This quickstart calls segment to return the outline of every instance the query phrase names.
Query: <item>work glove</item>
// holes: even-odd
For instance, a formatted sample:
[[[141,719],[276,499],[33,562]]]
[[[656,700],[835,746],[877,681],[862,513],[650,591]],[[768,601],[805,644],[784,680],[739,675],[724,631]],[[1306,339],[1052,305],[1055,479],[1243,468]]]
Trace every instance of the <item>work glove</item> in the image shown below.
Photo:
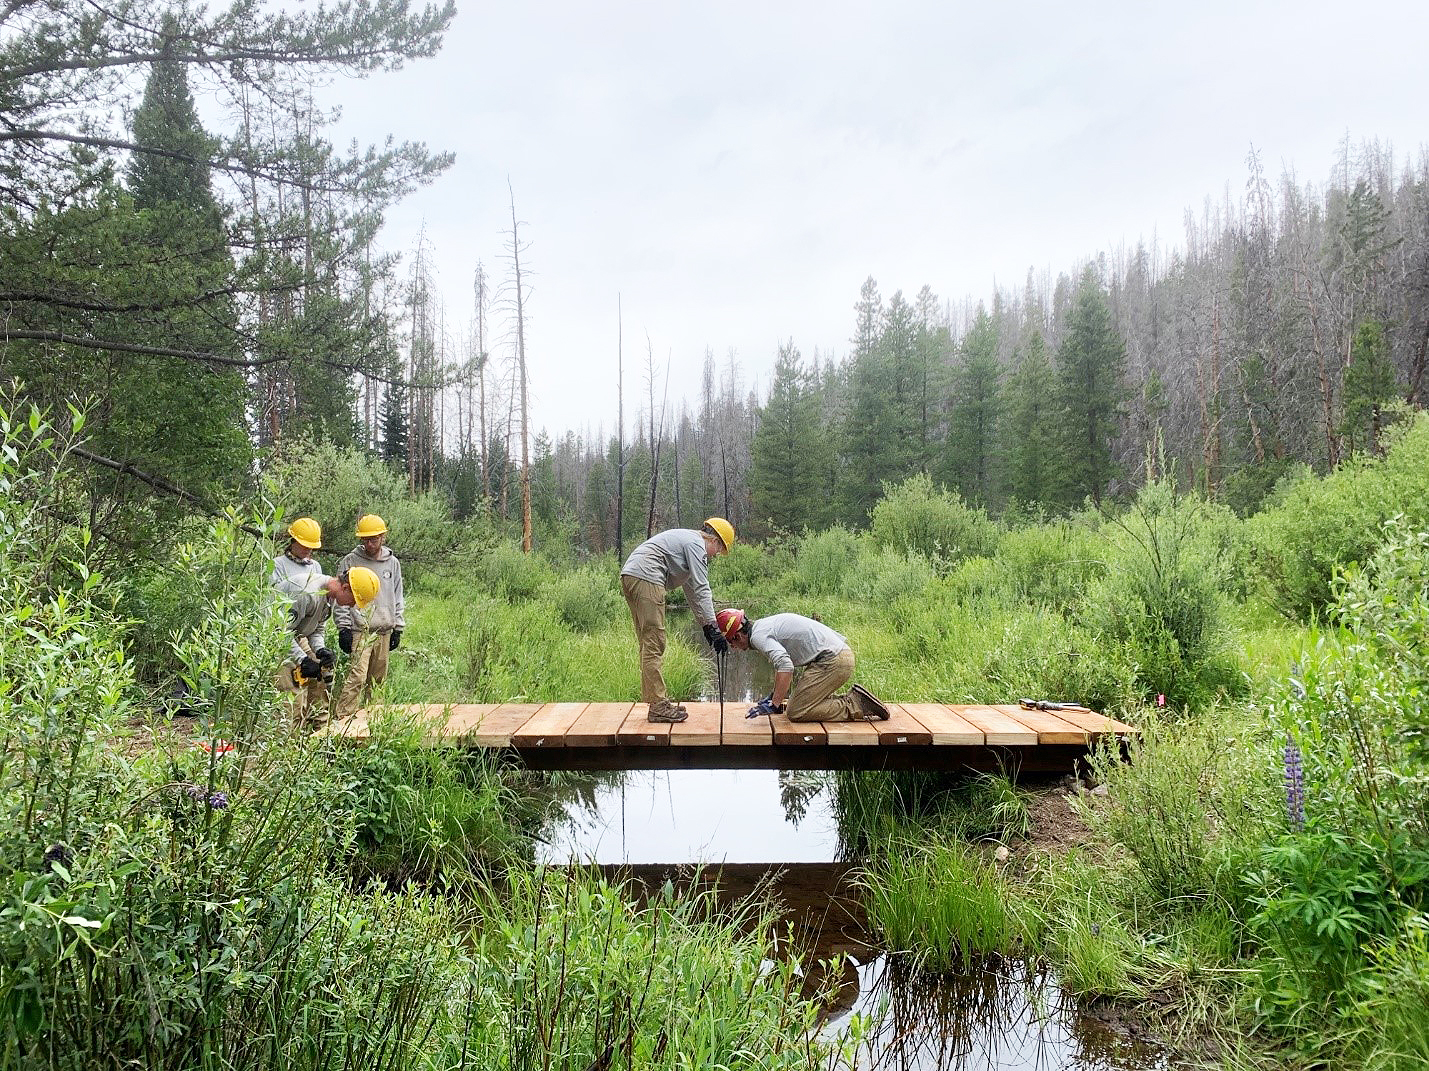
[[[783,704],[776,705],[772,702],[772,694],[763,698],[747,712],[746,718],[752,718],[771,715],[777,713],[782,713],[785,709]]]
[[[729,648],[728,641],[722,634],[716,624],[711,623],[703,626],[703,632],[707,641],[717,654],[725,654]]]
[[[330,669],[335,666],[336,660],[336,656],[328,649],[324,647],[319,647],[314,653],[316,659],[320,666]]]
[[[339,629],[339,645],[344,654],[351,654],[353,649],[353,633],[351,629]]]
[[[314,658],[305,656],[299,664],[298,669],[300,675],[305,679],[310,681],[318,679],[321,673],[322,667],[318,660]]]
[[[389,642],[389,651],[399,649],[401,639],[402,629],[395,629],[390,633]]]

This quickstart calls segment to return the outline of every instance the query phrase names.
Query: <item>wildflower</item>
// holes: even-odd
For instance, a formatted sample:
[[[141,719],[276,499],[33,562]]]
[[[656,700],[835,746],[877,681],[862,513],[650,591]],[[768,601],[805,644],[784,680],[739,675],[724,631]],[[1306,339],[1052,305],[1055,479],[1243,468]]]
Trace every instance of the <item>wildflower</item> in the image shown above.
[[[229,800],[227,793],[220,791],[216,791],[208,796],[208,806],[213,809],[218,810],[224,809],[228,806]]]
[[[186,783],[183,787],[183,792],[191,799],[195,801],[199,801],[203,799],[206,794],[204,787],[195,783]]]
[[[42,859],[47,869],[57,865],[68,870],[73,863],[73,851],[65,843],[55,843],[47,848]]]
[[[1292,739],[1288,738],[1284,751],[1284,780],[1287,809],[1287,819],[1292,829],[1301,830],[1305,824],[1303,760],[1300,750]]]
[[[1166,697],[1164,693],[1159,693],[1156,697],[1156,707],[1165,707],[1166,703]]]

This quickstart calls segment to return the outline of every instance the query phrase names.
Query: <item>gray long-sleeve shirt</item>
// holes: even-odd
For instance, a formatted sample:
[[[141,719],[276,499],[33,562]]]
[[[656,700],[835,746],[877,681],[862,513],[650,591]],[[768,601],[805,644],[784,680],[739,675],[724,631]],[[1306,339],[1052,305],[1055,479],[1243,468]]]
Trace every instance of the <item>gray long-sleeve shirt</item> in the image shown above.
[[[337,628],[358,631],[386,632],[405,629],[405,600],[401,564],[391,549],[383,545],[377,558],[369,557],[360,544],[346,555],[339,564],[336,575],[341,576],[351,568],[359,566],[372,570],[378,577],[380,585],[377,595],[364,610],[353,607],[337,606],[333,607],[333,621]]]
[[[326,578],[318,562],[312,557],[300,561],[285,552],[274,559],[272,570],[269,578],[270,585],[283,595],[290,599],[304,593],[318,590]]]
[[[715,613],[708,578],[708,563],[704,539],[699,531],[688,529],[672,529],[657,534],[634,548],[621,570],[621,574],[661,585],[668,590],[683,586],[688,602],[701,626],[715,623]]]
[[[289,629],[293,640],[290,658],[296,662],[310,654],[299,641],[306,640],[313,653],[325,646],[325,624],[332,606],[332,598],[324,591],[302,593],[293,600],[289,612]],[[321,579],[324,583],[328,578],[322,575]]]
[[[795,668],[808,665],[825,652],[834,655],[850,645],[843,636],[819,622],[795,613],[782,613],[756,619],[751,627],[749,645],[764,654],[770,660],[776,672],[792,672]]]

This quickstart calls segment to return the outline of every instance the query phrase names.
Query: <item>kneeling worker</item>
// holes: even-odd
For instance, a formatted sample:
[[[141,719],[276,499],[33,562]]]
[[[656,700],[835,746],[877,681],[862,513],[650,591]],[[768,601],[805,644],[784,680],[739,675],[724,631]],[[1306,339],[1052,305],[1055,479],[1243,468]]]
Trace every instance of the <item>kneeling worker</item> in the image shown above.
[[[776,614],[753,621],[740,609],[724,609],[716,615],[718,628],[735,650],[760,650],[774,667],[774,691],[749,711],[749,717],[785,712],[792,722],[828,721],[833,722],[867,719],[885,720],[890,716],[886,707],[861,685],[852,685],[849,692],[837,696],[833,693],[852,678],[856,658],[844,637],[816,620],[793,613]],[[800,670],[798,688],[792,692],[796,668]]]

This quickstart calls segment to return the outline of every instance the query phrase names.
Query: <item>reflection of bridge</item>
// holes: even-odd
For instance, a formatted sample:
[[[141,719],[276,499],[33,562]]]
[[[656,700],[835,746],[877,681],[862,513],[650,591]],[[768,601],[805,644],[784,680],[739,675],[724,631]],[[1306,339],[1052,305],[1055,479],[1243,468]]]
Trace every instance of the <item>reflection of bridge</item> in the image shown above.
[[[888,704],[891,716],[887,721],[836,723],[792,723],[784,715],[745,719],[746,701],[724,703],[688,702],[689,719],[676,725],[648,723],[644,704],[595,702],[422,705],[385,707],[382,714],[425,725],[427,745],[511,751],[532,768],[553,770],[690,769],[800,769],[1005,770],[1015,772],[1071,772],[1075,761],[1102,739],[1121,743],[1138,730],[1088,710],[1037,711],[1009,705]],[[368,711],[321,731],[325,734],[361,741],[369,736]]]

